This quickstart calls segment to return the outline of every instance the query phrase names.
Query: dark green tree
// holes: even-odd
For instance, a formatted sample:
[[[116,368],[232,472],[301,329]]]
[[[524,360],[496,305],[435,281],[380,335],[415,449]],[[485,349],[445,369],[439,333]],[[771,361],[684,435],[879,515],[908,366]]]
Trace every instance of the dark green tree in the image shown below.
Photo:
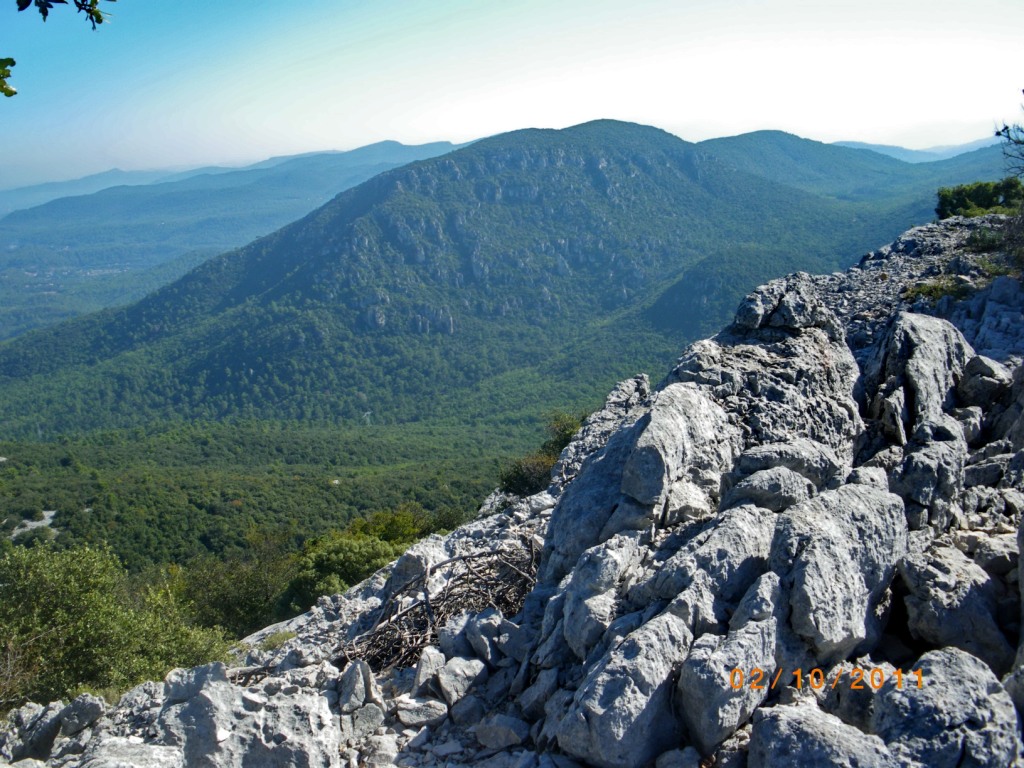
[[[951,187],[946,187],[938,189],[938,202],[936,213],[940,220],[956,215],[972,217],[990,213],[1012,214],[1016,212],[1024,200],[1024,189],[1019,178],[1011,176],[997,182],[979,182]]]
[[[99,8],[100,0],[72,0],[73,4],[79,13],[84,13],[87,21],[91,23],[93,30],[104,22],[107,14]],[[67,5],[69,0],[17,0],[18,11],[23,11],[33,6],[38,10],[44,22],[55,4]],[[17,92],[15,88],[9,85],[8,79],[11,75],[11,68],[15,66],[16,62],[13,58],[0,58],[0,93],[7,97],[14,96]],[[104,0],[108,2],[116,2],[116,0]]]
[[[551,472],[562,450],[567,446],[587,415],[585,412],[571,413],[556,411],[548,415],[546,427],[548,437],[542,445],[539,451],[513,460],[502,468],[499,473],[499,487],[502,492],[523,496],[527,496],[544,490],[551,483]]]
[[[322,595],[339,594],[366,578],[398,557],[405,550],[405,545],[393,543],[365,534],[333,532],[308,543],[304,552],[298,560],[298,573],[292,581],[284,598],[291,614],[308,609]]]

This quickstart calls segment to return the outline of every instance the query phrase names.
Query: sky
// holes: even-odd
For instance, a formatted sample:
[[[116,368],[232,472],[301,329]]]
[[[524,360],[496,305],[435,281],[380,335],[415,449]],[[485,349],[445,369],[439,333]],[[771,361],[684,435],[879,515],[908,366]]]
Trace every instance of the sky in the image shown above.
[[[690,141],[775,128],[820,141],[854,140],[919,148],[960,144],[986,137],[1004,121],[1022,121],[1024,2],[1017,0],[322,0],[251,2],[247,0],[102,0],[111,19],[94,32],[72,6],[55,6],[45,25],[33,8],[19,14],[15,0],[0,0],[0,56],[18,60],[10,82],[20,93],[0,102],[0,189],[78,177],[112,168],[131,170],[243,164],[274,156],[324,150],[345,150],[388,139],[414,144],[443,140],[461,142],[525,127],[561,128],[602,117],[654,125]]]

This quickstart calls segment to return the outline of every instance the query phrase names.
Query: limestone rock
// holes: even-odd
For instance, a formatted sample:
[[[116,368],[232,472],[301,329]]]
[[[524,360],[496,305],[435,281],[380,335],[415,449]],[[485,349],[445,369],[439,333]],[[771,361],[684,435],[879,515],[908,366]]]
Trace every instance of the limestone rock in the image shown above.
[[[430,698],[415,698],[404,696],[395,699],[396,716],[403,725],[416,728],[424,726],[435,726],[444,721],[448,715],[448,708],[444,703]]]
[[[433,646],[427,646],[422,651],[415,670],[413,694],[418,696],[429,692],[435,689],[437,672],[446,664],[445,654]]]
[[[559,674],[557,669],[544,669],[539,672],[536,680],[520,694],[517,701],[524,714],[531,719],[538,719],[542,716],[547,701],[555,692],[558,688],[558,680]]]
[[[105,737],[92,743],[79,764],[79,768],[190,768],[181,750],[170,746],[147,744],[122,737]]]
[[[50,704],[46,707],[30,702],[10,713],[0,732],[0,758],[15,762],[27,759],[46,759],[61,728],[61,715],[66,707],[59,701]]]
[[[909,616],[908,627],[914,635],[935,645],[957,647],[975,655],[985,661],[999,676],[1010,670],[1013,659],[1013,650],[998,626],[995,616],[999,596],[997,585],[984,570],[955,548],[949,546],[933,545],[927,551],[908,555],[900,564],[900,573],[909,591],[905,601]]]
[[[692,737],[703,753],[710,753],[712,748],[746,722],[768,694],[776,669],[775,652],[777,621],[775,614],[780,602],[779,577],[771,572],[763,576],[753,585],[734,615],[728,635],[724,637],[706,634],[695,641],[680,671],[677,696],[681,715]],[[763,677],[762,687],[758,688],[749,683],[754,670],[759,670]],[[738,685],[734,686],[732,674],[739,669]]]
[[[740,455],[736,463],[736,470],[744,475],[750,475],[760,471],[780,467],[791,470],[810,480],[817,489],[829,488],[844,467],[833,451],[823,444],[801,437],[796,437],[789,441],[768,443],[749,448]]]
[[[600,768],[630,768],[644,764],[679,741],[681,728],[672,711],[673,670],[687,655],[693,637],[682,620],[666,612],[653,619],[632,633],[617,647],[609,651],[596,665],[581,685],[568,712],[558,726],[557,736],[560,747],[566,752]]]
[[[703,574],[714,600],[730,602],[738,601],[757,577],[763,572],[769,555],[776,520],[776,516],[768,510],[746,504],[726,510],[684,542],[673,554],[656,562],[656,567],[629,590],[629,605],[640,609],[653,601],[673,598],[688,588],[698,574]]]
[[[107,708],[106,702],[100,697],[90,694],[81,694],[65,707],[60,714],[61,724],[61,736],[72,736],[92,725],[104,714]]]
[[[957,391],[964,404],[989,407],[1011,388],[1012,382],[1012,375],[1002,364],[985,356],[977,355],[969,360],[964,369],[962,378],[957,387]]]
[[[783,574],[790,591],[791,623],[794,630],[809,642],[823,662],[830,663],[845,657],[856,649],[869,650],[878,642],[883,627],[879,612],[898,562],[907,551],[907,528],[901,500],[892,494],[864,485],[849,485],[820,495],[780,515],[771,551],[770,566],[776,573]]]
[[[621,490],[641,504],[657,506],[664,504],[670,487],[686,468],[721,470],[731,464],[738,446],[738,435],[726,418],[724,411],[692,384],[670,384],[657,394],[650,414],[645,417],[642,429],[623,468]]]
[[[244,700],[240,689],[225,682],[211,681],[186,702],[163,709],[156,724],[167,745],[181,747],[187,766],[231,766],[249,763],[282,768],[296,764],[337,765],[342,736],[325,697],[293,686],[265,699],[261,706],[254,706]]]
[[[748,768],[897,768],[902,765],[889,751],[881,739],[863,732],[820,710],[811,700],[796,706],[776,706],[759,710],[754,719],[749,749]]]
[[[521,744],[527,740],[530,730],[529,725],[520,719],[501,714],[496,714],[486,718],[475,727],[476,739],[485,747],[492,749],[503,749]]]
[[[872,731],[882,738],[902,764],[926,765],[930,768],[952,768],[960,766],[1011,766],[1020,755],[1021,742],[1017,715],[1009,696],[986,665],[968,653],[953,647],[927,653],[912,667],[920,670],[923,685],[919,688],[915,678],[908,677],[902,688],[887,684],[878,695],[872,719]]]
[[[367,704],[372,703],[384,710],[383,696],[380,691],[373,673],[368,664],[363,659],[356,659],[347,665],[337,685],[340,709],[344,715],[355,711]]]
[[[877,371],[869,372],[882,383],[881,393],[890,393],[903,386],[909,409],[908,433],[912,431],[914,425],[938,421],[942,414],[955,406],[956,388],[964,373],[968,360],[975,357],[974,351],[956,328],[945,320],[909,312],[902,312],[897,315],[889,333]]]
[[[783,466],[778,466],[768,469],[759,470],[746,477],[728,491],[722,498],[721,505],[722,509],[742,503],[748,503],[778,512],[812,497],[816,491],[814,484],[806,478]]]
[[[503,618],[500,611],[494,608],[489,608],[483,612],[471,617],[466,625],[466,638],[477,657],[484,661],[492,668],[497,665],[502,656],[497,646],[497,640],[500,634],[501,626]]]
[[[454,704],[466,694],[474,686],[486,681],[488,676],[487,667],[485,663],[476,658],[454,657],[448,661],[442,669],[438,671],[437,676],[439,686],[444,697],[450,706]]]
[[[565,599],[563,610],[563,634],[568,645],[581,660],[585,660],[590,650],[607,629],[615,617],[617,587],[624,576],[638,567],[640,559],[638,542],[635,536],[619,535],[600,545],[587,550],[580,558],[564,591]]]

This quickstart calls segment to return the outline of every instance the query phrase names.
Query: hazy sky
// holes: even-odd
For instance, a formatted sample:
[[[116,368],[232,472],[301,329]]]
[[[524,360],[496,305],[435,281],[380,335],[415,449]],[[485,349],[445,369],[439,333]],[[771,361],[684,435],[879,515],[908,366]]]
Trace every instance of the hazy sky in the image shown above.
[[[1023,0],[348,0],[261,1],[231,0],[123,0],[104,4],[113,20],[95,32],[71,8],[56,6],[45,25],[33,9],[18,14],[15,0],[0,0],[0,55],[18,59],[12,80],[20,94],[0,101],[0,188],[74,177],[114,167],[129,169],[243,163],[275,155],[325,149],[349,149],[383,139],[419,143],[436,140],[463,141],[523,127],[563,127],[603,116],[652,124],[692,141],[773,127],[823,141],[858,140],[920,148],[985,138],[1001,120],[1021,120]]]

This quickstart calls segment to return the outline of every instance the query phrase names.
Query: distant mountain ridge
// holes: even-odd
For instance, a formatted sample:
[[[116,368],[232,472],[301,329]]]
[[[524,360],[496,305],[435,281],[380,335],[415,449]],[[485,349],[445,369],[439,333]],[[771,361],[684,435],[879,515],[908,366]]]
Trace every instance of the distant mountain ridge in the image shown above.
[[[125,185],[141,185],[153,183],[167,178],[173,172],[165,171],[125,171],[115,168],[106,171],[71,180],[48,182],[32,185],[0,190],[0,217],[6,216],[10,212],[39,205],[61,197],[89,194],[114,186]]]
[[[382,142],[347,152],[331,152],[270,159],[242,169],[208,168],[170,175],[147,184],[111,186],[94,193],[56,199],[0,218],[0,339],[83,312],[134,300],[175,278],[209,256],[246,243],[304,215],[339,192],[390,168],[450,151],[456,146],[445,142],[409,147],[396,142]],[[122,173],[109,178],[123,179]]]
[[[547,391],[579,399],[599,394],[612,380],[670,359],[682,338],[694,338],[730,312],[738,295],[760,282],[793,269],[831,271],[906,227],[906,200],[845,200],[780,183],[766,165],[756,174],[738,166],[740,142],[690,144],[656,128],[605,120],[558,131],[530,129],[492,137],[443,156],[416,162],[375,176],[280,231],[210,260],[139,303],[36,332],[0,347],[0,419],[24,433],[135,425],[152,419],[258,417],[359,421],[369,411],[382,422],[448,418],[508,418],[543,407]],[[814,144],[809,152],[858,157],[866,153]],[[934,199],[933,178],[917,190],[917,204]],[[774,136],[780,146],[801,147],[800,139]]]
[[[908,149],[900,146],[877,144],[855,141],[845,141],[833,142],[834,146],[858,149],[865,149],[911,163],[919,163],[932,162],[948,159],[970,152],[999,144],[1000,140],[995,135],[960,145],[944,145],[922,150]]]
[[[922,201],[921,190],[956,183],[963,183],[984,178],[1000,178],[1005,172],[1001,147],[995,144],[938,161],[912,164],[882,154],[804,139],[780,131],[761,131],[733,137],[704,141],[699,145],[740,169],[814,193],[851,201],[885,201],[889,204],[910,204],[917,201],[917,216],[930,216],[934,207],[934,198]]]

